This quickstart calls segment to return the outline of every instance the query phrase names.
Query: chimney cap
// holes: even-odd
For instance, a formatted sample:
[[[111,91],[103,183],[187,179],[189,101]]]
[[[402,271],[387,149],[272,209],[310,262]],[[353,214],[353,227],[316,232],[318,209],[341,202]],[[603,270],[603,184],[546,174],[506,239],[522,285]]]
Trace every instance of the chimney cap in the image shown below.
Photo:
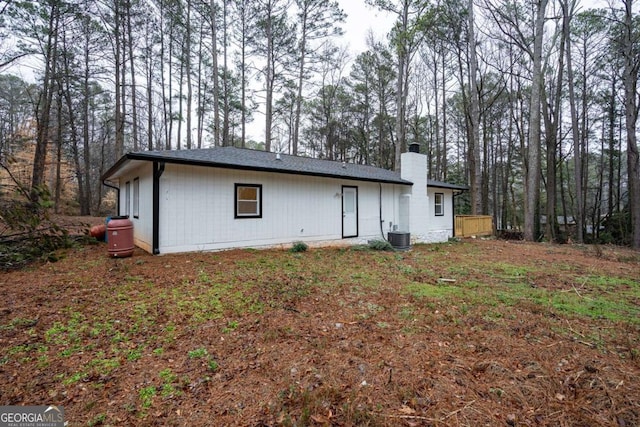
[[[409,146],[409,152],[418,153],[420,153],[420,144],[418,143],[411,143]]]

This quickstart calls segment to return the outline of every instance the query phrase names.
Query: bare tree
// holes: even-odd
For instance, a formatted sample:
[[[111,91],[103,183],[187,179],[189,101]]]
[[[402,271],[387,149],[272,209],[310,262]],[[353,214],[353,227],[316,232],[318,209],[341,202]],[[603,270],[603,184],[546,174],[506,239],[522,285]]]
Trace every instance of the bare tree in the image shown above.
[[[395,130],[397,142],[395,149],[395,169],[399,171],[401,154],[406,151],[406,130],[407,102],[409,87],[409,81],[411,73],[411,62],[420,44],[425,37],[425,33],[417,30],[423,27],[428,21],[429,2],[424,0],[400,0],[396,1],[388,0],[367,0],[368,4],[374,5],[381,9],[392,13],[398,17],[392,33],[392,38],[397,57],[397,76],[396,93],[397,113]]]
[[[468,158],[470,170],[471,204],[472,214],[477,215],[483,213],[482,177],[483,179],[480,151],[480,117],[479,96],[477,84],[478,72],[478,63],[476,49],[475,25],[473,0],[468,0],[467,12],[468,14],[468,38],[469,60],[469,113],[468,117],[469,127],[469,154]]]
[[[48,4],[48,26],[46,30],[46,41],[43,54],[45,70],[43,82],[42,91],[38,105],[37,118],[37,125],[36,148],[34,158],[32,178],[32,198],[37,199],[39,194],[35,189],[43,185],[44,181],[45,165],[47,153],[47,147],[49,139],[51,112],[57,68],[60,14],[61,14],[59,1],[55,0],[51,0]]]
[[[261,69],[261,74],[264,79],[265,103],[265,140],[264,145],[266,151],[271,151],[274,109],[276,89],[286,81],[285,71],[287,66],[291,64],[295,34],[294,28],[289,21],[287,11],[290,5],[290,0],[260,0],[258,6],[258,22],[257,26],[258,36],[253,39],[254,45],[254,52],[264,58],[265,64]]]
[[[633,17],[633,0],[622,0],[624,11],[621,42],[621,51],[624,62],[623,78],[627,152],[627,167],[629,191],[629,203],[632,229],[631,244],[636,249],[640,249],[640,156],[637,141],[637,128],[639,101],[638,97],[637,86],[640,67],[640,31],[638,31],[638,19]]]
[[[322,0],[295,0],[298,7],[298,22],[300,26],[300,37],[298,43],[298,70],[293,128],[292,133],[292,154],[296,155],[298,151],[302,102],[302,95],[305,78],[307,77],[309,66],[307,62],[312,63],[317,60],[317,54],[323,45],[319,41],[333,35],[338,35],[342,33],[337,25],[344,21],[345,17],[337,2]]]

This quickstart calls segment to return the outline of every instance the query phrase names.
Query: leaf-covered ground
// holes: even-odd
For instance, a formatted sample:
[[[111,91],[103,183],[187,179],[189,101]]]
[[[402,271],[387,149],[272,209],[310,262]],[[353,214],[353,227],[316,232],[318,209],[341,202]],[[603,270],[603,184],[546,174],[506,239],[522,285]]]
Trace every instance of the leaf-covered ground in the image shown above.
[[[406,252],[385,252],[338,248],[314,249],[297,254],[284,250],[241,250],[153,257],[140,251],[125,259],[108,259],[106,245],[100,244],[68,250],[60,261],[0,274],[0,405],[60,404],[71,426],[99,425],[252,426],[278,425],[403,426],[640,426],[640,253],[612,247],[562,246],[486,240],[471,241],[417,246]]]

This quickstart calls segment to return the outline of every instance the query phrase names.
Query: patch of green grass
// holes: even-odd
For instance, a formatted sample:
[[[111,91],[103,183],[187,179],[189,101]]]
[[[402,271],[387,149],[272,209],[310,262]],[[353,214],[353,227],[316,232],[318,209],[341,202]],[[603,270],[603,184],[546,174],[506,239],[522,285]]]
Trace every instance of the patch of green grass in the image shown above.
[[[66,378],[62,381],[63,384],[67,386],[76,383],[80,381],[88,375],[84,372],[77,372]]]
[[[117,368],[120,367],[120,361],[119,357],[107,358],[104,357],[104,353],[101,352],[96,355],[96,358],[92,359],[86,366],[91,369],[95,372],[100,375],[108,375]]]
[[[590,275],[592,276],[580,277],[576,278],[576,282],[591,287],[597,288],[603,291],[616,292],[627,292],[632,295],[640,297],[640,280],[634,280],[623,278],[607,276]]]
[[[22,353],[27,353],[29,350],[29,345],[24,344],[11,347],[7,350],[7,355],[11,356],[14,355]]]
[[[227,326],[221,331],[224,333],[229,333],[237,329],[239,325],[239,322],[235,320],[232,320],[227,322]]]
[[[213,372],[217,371],[219,369],[219,365],[218,362],[213,359],[210,359],[207,364],[208,369]]]
[[[615,321],[627,321],[633,323],[640,323],[640,309],[637,305],[631,304],[617,298],[611,299],[603,295],[590,297],[568,292],[557,292],[547,296],[548,304],[556,310],[573,315],[578,315],[598,319],[605,319]]]
[[[54,325],[45,332],[45,342],[65,347],[60,353],[65,356],[81,351],[82,349],[80,344],[83,338],[83,335],[88,329],[87,321],[82,313],[72,311],[68,314],[69,318],[66,324],[62,322],[55,322]]]
[[[139,398],[141,402],[142,409],[148,409],[153,404],[153,399],[157,393],[156,386],[148,386],[143,388],[139,392]]]
[[[188,352],[188,356],[190,359],[207,357],[208,353],[205,348],[199,348]]]
[[[172,383],[176,381],[177,380],[177,376],[175,373],[174,374],[170,368],[166,368],[162,370],[158,374],[161,379],[162,379],[164,383]]]
[[[107,418],[106,414],[102,413],[100,413],[93,417],[87,424],[89,427],[93,427],[103,425],[105,422]]]
[[[407,292],[416,297],[425,298],[445,299],[452,298],[461,298],[465,296],[462,288],[457,286],[441,285],[436,285],[421,283],[411,283],[406,288]]]
[[[163,383],[161,387],[161,395],[164,399],[180,394],[180,390],[175,386],[178,376],[169,368],[165,368],[158,374]]]
[[[204,284],[211,284],[212,282],[212,280],[206,271],[202,270],[200,270],[198,274],[198,282]]]
[[[18,317],[11,320],[8,324],[4,325],[0,325],[0,331],[7,330],[13,330],[17,328],[29,328],[36,325],[39,319],[31,319]]]
[[[529,275],[535,271],[535,270],[529,267],[504,263],[496,263],[488,266],[488,274],[492,277],[497,277],[502,283],[511,284],[527,283]]]
[[[471,268],[469,266],[459,265],[453,265],[455,266],[451,266],[447,267],[447,271],[453,275],[455,276],[459,276],[464,277],[469,276],[472,272]]]
[[[131,362],[136,361],[142,358],[142,354],[144,347],[139,346],[138,348],[133,349],[129,349],[127,353],[127,360]]]
[[[406,321],[410,321],[414,320],[415,316],[415,308],[411,306],[403,306],[398,315],[401,319]]]

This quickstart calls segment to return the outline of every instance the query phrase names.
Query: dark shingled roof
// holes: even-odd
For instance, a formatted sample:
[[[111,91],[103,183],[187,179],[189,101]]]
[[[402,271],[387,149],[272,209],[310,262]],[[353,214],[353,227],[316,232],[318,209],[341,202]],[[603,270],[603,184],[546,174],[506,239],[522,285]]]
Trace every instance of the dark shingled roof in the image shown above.
[[[117,173],[120,168],[130,161],[162,161],[168,163],[214,167],[233,169],[251,170],[326,177],[351,179],[355,180],[410,185],[414,183],[402,179],[400,173],[372,166],[340,162],[268,152],[259,150],[243,149],[232,147],[215,147],[204,149],[151,151],[135,152],[126,154],[103,175],[102,180],[108,180]],[[439,188],[446,188],[456,190],[468,190],[467,186],[456,185],[438,181],[428,180],[428,186]]]
[[[465,185],[461,185],[448,183],[440,181],[428,179],[427,187],[441,188],[450,189],[454,190],[465,191],[469,189],[469,187]]]
[[[243,149],[232,147],[213,147],[204,149],[155,151],[135,152],[126,154],[103,175],[103,180],[108,180],[126,163],[131,160],[146,161],[162,161],[169,163],[248,170],[252,170],[338,178],[343,178],[366,181],[412,185],[410,181],[401,179],[400,173],[371,166],[317,159],[249,149]]]

